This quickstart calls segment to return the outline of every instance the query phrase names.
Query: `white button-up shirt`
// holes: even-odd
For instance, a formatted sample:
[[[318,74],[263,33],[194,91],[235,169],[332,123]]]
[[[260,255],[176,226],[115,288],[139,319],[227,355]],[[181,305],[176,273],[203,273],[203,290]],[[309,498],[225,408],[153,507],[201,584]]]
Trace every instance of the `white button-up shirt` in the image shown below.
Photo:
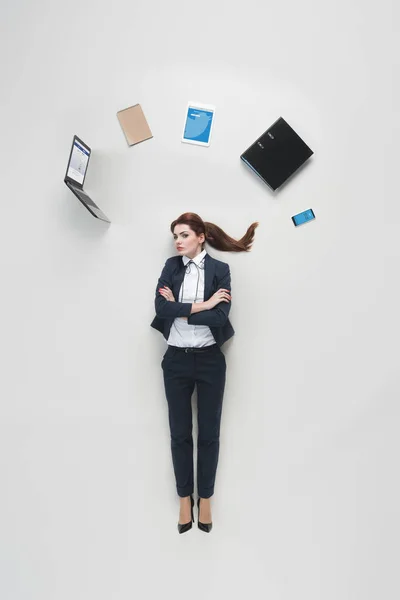
[[[204,260],[207,252],[204,250],[193,259],[183,256],[182,259],[185,266],[185,275],[180,289],[178,301],[186,303],[198,303],[204,301],[204,287],[205,279]],[[183,347],[202,347],[211,345],[216,343],[209,327],[201,325],[194,325],[188,324],[187,320],[179,317],[174,319],[168,339],[168,345]]]

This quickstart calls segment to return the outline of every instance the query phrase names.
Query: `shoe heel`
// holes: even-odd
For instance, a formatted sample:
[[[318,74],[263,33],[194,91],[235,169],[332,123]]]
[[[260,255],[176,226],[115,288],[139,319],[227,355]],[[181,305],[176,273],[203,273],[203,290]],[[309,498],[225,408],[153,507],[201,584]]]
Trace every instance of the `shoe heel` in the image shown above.
[[[202,523],[198,518],[198,528],[203,531],[208,533],[211,531],[212,527],[212,522],[210,523]],[[199,497],[197,502],[198,510],[198,515],[200,511],[200,499]]]
[[[178,522],[178,530],[179,534],[185,533],[186,532],[192,528],[192,524],[194,521],[194,516],[193,512],[194,502],[192,495],[190,496],[191,502],[191,521],[188,521],[190,522],[183,524],[179,524]]]

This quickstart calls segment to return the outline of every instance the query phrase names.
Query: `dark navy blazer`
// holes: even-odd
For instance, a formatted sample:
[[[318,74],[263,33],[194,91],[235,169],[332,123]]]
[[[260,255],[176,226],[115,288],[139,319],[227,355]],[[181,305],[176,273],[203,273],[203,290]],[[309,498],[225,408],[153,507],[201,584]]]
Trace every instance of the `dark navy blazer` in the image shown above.
[[[190,314],[192,303],[186,303],[178,302],[179,294],[185,273],[185,266],[181,256],[173,256],[167,260],[157,284],[155,299],[155,306],[156,316],[150,326],[161,332],[165,339],[168,339],[173,321],[178,317],[188,317],[188,324],[209,326],[217,344],[220,346],[235,334],[228,317],[230,311],[231,303],[222,301],[212,309]],[[231,291],[231,281],[229,265],[212,257],[206,252],[204,266],[205,271],[204,294],[204,301],[208,300],[217,290],[222,288]],[[167,301],[159,292],[159,288],[166,286],[172,290],[175,302]]]

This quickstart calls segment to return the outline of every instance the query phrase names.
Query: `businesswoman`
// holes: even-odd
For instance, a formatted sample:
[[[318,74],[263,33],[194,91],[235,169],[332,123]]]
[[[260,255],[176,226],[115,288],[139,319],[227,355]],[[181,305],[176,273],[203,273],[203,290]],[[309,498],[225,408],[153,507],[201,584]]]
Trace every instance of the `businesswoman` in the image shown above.
[[[210,500],[214,490],[219,451],[219,435],[226,370],[225,358],[220,348],[226,340],[235,334],[228,317],[231,305],[231,280],[229,265],[211,257],[204,248],[205,242],[218,250],[234,252],[249,251],[258,223],[253,223],[241,240],[234,240],[215,224],[203,221],[197,214],[187,212],[170,224],[177,255],[167,259],[156,288],[155,304],[156,316],[150,325],[162,333],[169,346],[161,362],[168,409],[172,457],[177,493],[180,498],[179,533],[184,533],[192,527],[194,501],[192,495],[194,491],[192,422],[191,398],[196,384],[198,400],[198,441],[197,452],[198,526],[202,531],[210,532],[212,527]]]

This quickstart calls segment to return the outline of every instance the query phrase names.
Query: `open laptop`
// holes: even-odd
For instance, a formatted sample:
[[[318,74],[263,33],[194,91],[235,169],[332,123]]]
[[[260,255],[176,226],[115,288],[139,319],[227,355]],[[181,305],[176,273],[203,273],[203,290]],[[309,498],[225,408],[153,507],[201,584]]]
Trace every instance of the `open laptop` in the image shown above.
[[[107,222],[111,222],[108,218],[84,191],[83,186],[87,171],[89,161],[91,153],[91,149],[75,135],[73,141],[64,182],[68,187],[87,209],[93,216]]]
[[[284,183],[313,153],[313,152],[284,119],[281,117],[239,157],[274,191]]]

